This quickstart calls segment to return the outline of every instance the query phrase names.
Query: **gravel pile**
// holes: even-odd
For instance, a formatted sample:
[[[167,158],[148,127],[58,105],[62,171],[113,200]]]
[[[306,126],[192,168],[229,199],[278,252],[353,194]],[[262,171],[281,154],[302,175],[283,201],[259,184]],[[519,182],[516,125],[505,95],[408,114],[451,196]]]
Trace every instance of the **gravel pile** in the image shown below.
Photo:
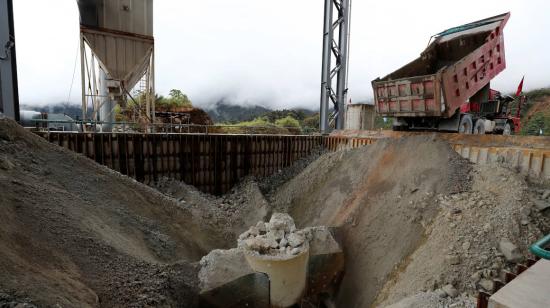
[[[523,176],[498,164],[474,166],[472,189],[463,193],[446,195],[438,195],[436,201],[440,209],[438,214],[426,228],[426,240],[408,259],[397,276],[388,282],[378,297],[380,303],[387,304],[420,291],[433,292],[453,298],[458,295],[475,303],[478,290],[493,292],[495,287],[494,279],[504,280],[504,270],[513,272],[516,264],[525,260],[530,255],[528,247],[550,231],[550,221],[547,210],[539,206],[550,193],[527,182]],[[444,290],[451,287],[457,291],[450,294]]]
[[[246,178],[238,185],[233,188],[228,194],[218,197],[201,192],[194,187],[177,180],[166,178],[161,178],[153,187],[173,198],[176,199],[181,206],[191,211],[193,215],[201,224],[206,225],[215,230],[226,240],[216,248],[229,248],[236,240],[239,234],[243,232],[251,225],[268,217],[270,209],[268,204],[259,188],[258,183],[252,178]]]
[[[469,297],[465,297],[461,295],[457,296],[451,297],[444,291],[440,292],[421,292],[406,298],[395,304],[385,307],[388,308],[476,308],[476,303]],[[454,295],[457,291],[452,286],[448,288],[448,292]]]
[[[328,154],[327,150],[319,147],[312,149],[311,154],[296,161],[290,166],[280,170],[276,173],[267,177],[261,178],[256,180],[261,191],[266,197],[266,199],[272,202],[274,197],[275,192],[285,183],[289,181],[296,176],[302,172],[305,168],[318,159],[323,155]]]
[[[28,132],[11,120],[0,119],[0,218],[0,307],[97,307],[192,306],[196,303],[197,267],[193,264],[210,250],[217,247],[219,239],[215,230],[199,224],[190,211],[163,194],[81,156],[54,145]]]

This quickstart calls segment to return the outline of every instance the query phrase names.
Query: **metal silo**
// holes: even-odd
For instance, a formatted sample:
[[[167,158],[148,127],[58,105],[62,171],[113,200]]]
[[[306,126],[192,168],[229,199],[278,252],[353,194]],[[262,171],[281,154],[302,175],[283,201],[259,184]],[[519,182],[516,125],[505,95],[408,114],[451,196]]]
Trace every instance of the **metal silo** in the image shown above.
[[[125,108],[127,98],[131,97],[130,92],[140,80],[144,81],[145,108],[138,108],[143,111],[139,118],[145,117],[148,123],[154,122],[154,48],[153,25],[153,0],[77,0],[80,14],[82,90],[83,118],[86,119],[90,103],[93,109],[92,116],[93,120],[113,122],[113,108],[117,104]],[[110,130],[110,125],[103,125],[103,129]]]

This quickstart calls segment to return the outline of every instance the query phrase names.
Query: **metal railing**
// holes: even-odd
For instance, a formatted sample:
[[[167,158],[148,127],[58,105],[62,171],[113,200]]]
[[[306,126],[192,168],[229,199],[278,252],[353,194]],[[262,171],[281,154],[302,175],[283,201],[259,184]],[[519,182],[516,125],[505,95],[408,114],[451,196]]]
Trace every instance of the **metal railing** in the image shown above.
[[[34,126],[25,128],[37,131],[63,131],[86,132],[153,133],[183,133],[206,134],[270,134],[293,135],[315,135],[319,133],[313,129],[309,128],[270,126],[249,126],[225,124],[208,125],[190,124],[164,123],[113,122],[94,121],[33,119]],[[71,126],[70,130],[65,126]],[[103,128],[108,126],[110,129]]]

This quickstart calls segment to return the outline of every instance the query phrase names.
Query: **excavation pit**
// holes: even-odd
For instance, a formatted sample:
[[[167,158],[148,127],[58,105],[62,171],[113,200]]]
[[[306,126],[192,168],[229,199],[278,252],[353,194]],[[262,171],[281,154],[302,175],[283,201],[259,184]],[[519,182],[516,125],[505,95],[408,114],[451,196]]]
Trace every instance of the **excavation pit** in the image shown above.
[[[504,238],[514,244],[525,258],[528,246],[550,230],[550,224],[544,208],[535,206],[548,201],[548,187],[527,182],[524,177],[497,164],[474,166],[458,156],[448,143],[433,135],[415,136],[378,142],[361,148],[323,154],[290,175],[284,169],[285,180],[248,179],[228,195],[217,197],[203,194],[183,183],[160,189],[164,194],[33,135],[11,121],[2,119],[0,123],[0,204],[4,222],[0,227],[0,273],[0,304],[26,303],[41,306],[186,306],[199,306],[201,258],[235,246],[239,234],[276,213],[287,213],[295,219],[297,230],[324,225],[336,241],[318,246],[315,232],[309,244],[308,275],[305,294],[324,294],[323,302],[341,307],[383,307],[409,297],[434,299],[439,303],[472,302],[475,290],[515,265],[507,261],[499,249],[498,243]],[[209,291],[215,290],[228,276],[254,285],[255,302],[265,303],[269,280],[266,275],[252,271],[243,254],[224,258],[211,268],[220,279],[210,281]],[[457,297],[433,298],[450,284],[458,291]],[[317,273],[331,272],[327,279]],[[429,295],[413,297],[423,291]],[[337,269],[344,267],[343,276]]]

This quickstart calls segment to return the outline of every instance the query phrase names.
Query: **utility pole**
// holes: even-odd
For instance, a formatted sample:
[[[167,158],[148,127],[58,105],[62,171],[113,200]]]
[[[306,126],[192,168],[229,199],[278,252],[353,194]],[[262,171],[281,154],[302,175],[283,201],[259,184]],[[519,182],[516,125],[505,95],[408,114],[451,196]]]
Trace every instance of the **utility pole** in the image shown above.
[[[17,69],[16,62],[15,39],[13,9],[13,0],[0,0],[0,112],[12,119],[19,122],[20,116],[18,90]]]
[[[351,0],[325,0],[324,17],[323,51],[322,56],[322,73],[320,107],[320,132],[324,134],[330,133],[331,129],[344,129],[345,107],[347,96],[349,48],[349,39],[351,12]],[[330,111],[330,103],[332,101],[333,111]],[[334,80],[336,84],[334,88]]]

